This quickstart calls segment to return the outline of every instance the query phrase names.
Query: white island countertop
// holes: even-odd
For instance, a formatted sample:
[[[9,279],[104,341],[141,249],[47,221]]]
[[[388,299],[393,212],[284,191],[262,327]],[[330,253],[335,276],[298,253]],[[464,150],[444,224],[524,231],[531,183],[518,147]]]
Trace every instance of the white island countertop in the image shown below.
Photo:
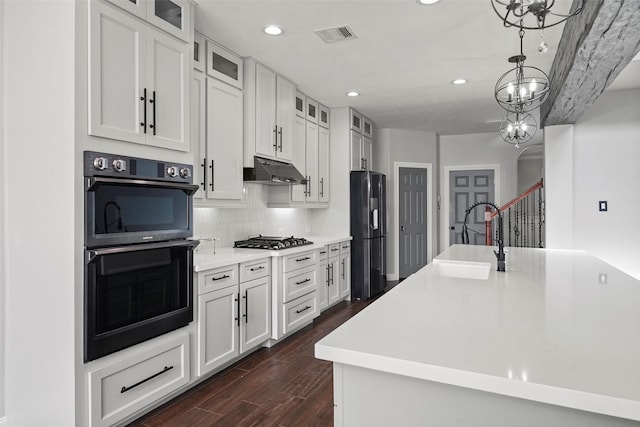
[[[492,247],[454,245],[421,270],[408,278],[316,344],[315,357],[339,363],[385,372],[633,420],[640,420],[640,282],[585,252],[556,250],[507,248],[507,273],[498,273]],[[486,279],[452,277],[447,276],[475,276],[482,263],[490,263],[490,270]]]

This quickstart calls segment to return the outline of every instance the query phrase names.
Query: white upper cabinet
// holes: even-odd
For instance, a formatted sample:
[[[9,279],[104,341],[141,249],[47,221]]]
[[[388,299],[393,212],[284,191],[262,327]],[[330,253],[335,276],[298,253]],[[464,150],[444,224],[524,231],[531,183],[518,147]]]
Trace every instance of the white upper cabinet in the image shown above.
[[[373,122],[352,108],[349,109],[350,125],[350,158],[351,170],[370,170],[373,165]]]
[[[307,197],[306,201],[311,202],[317,202],[319,194],[320,187],[318,175],[318,125],[310,121],[306,121],[306,165],[307,191]]]
[[[193,65],[194,69],[203,72],[205,71],[206,47],[206,39],[202,35],[198,33],[194,33],[193,50]]]
[[[245,60],[244,68],[245,120],[245,131],[244,135],[245,145],[245,166],[253,167],[253,156],[257,154],[266,157],[287,161],[292,161],[292,151],[294,126],[296,90],[294,84],[251,58]]]
[[[188,0],[106,0],[116,5],[170,34],[187,42],[191,41],[191,6]]]
[[[318,124],[319,106],[318,102],[312,99],[307,97],[307,112],[306,116],[307,120],[315,124]]]
[[[94,0],[90,3],[89,102],[89,133],[93,135],[189,152],[189,90],[191,58],[188,45],[173,38],[116,9]]]
[[[207,79],[207,128],[206,145],[207,161],[206,165],[207,185],[206,194],[209,199],[231,199],[238,200],[242,199],[242,122],[243,100],[242,92],[236,88],[214,79]]]
[[[319,104],[319,112],[318,121],[320,126],[325,128],[329,128],[330,126],[330,112],[329,108],[321,104]]]
[[[239,89],[243,89],[243,63],[240,57],[208,39],[207,44],[207,55],[206,62],[207,74],[212,77],[216,78]]]
[[[321,203],[328,203],[330,199],[330,136],[329,129],[320,126],[318,133],[318,201]]]

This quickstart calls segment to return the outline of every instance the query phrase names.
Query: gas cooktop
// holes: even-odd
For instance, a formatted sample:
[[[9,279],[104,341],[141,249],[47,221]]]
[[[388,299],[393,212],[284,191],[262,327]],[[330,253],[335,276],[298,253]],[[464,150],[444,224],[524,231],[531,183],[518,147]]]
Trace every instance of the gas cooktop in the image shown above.
[[[304,238],[292,237],[294,236],[288,237],[264,236],[260,235],[248,239],[234,242],[234,248],[245,248],[260,249],[277,250],[312,244],[312,242]]]

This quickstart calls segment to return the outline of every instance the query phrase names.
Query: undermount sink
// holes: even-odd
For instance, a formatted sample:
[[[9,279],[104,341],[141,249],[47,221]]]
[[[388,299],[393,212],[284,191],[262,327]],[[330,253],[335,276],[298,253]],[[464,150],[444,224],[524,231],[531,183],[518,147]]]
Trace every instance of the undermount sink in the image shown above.
[[[453,260],[434,260],[434,268],[437,274],[444,277],[484,280],[488,279],[492,264],[485,262],[457,261]]]

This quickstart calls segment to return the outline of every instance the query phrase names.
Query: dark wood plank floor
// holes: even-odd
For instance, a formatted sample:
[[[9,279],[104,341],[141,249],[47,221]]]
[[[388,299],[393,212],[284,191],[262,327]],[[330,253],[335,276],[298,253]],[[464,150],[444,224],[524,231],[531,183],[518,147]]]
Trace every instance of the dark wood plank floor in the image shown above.
[[[371,301],[342,302],[326,311],[310,325],[291,337],[271,348],[263,348],[162,406],[136,420],[128,427],[229,426],[333,426],[333,390],[332,363],[314,358],[314,344],[323,337],[368,305]]]

